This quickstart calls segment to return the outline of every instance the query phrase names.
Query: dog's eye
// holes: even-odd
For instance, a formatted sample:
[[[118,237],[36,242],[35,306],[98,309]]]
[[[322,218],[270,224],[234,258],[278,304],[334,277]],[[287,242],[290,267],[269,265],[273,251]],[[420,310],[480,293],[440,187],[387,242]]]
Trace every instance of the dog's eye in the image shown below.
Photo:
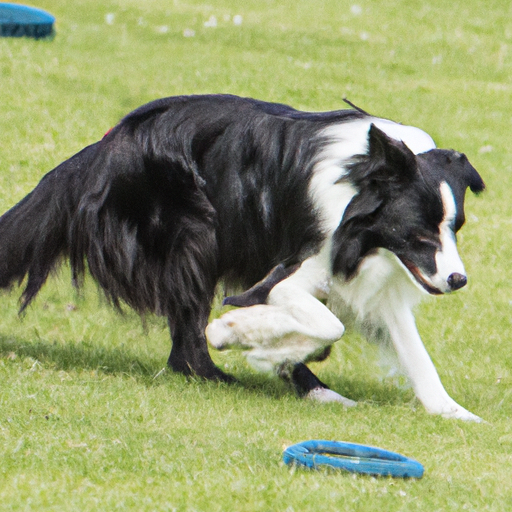
[[[435,239],[425,236],[419,235],[414,239],[422,245],[426,245],[433,248],[440,249],[441,245],[439,241]]]

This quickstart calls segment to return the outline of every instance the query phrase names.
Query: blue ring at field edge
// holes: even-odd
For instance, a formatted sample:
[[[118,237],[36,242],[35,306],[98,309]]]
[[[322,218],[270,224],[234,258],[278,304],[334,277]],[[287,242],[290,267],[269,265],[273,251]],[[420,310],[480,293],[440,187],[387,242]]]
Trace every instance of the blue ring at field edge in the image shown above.
[[[353,443],[319,440],[310,440],[290,446],[283,452],[283,459],[286,464],[293,464],[313,468],[325,466],[342,469],[354,473],[381,476],[389,476],[397,478],[422,478],[424,471],[423,465],[418,462],[397,453],[374,447]]]

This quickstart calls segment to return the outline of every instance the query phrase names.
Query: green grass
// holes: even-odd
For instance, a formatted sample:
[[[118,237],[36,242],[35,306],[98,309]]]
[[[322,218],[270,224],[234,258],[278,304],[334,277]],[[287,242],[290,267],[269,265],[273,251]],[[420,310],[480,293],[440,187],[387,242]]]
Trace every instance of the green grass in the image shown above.
[[[486,180],[489,191],[467,201],[467,225],[460,235],[460,250],[471,278],[466,291],[426,302],[418,310],[418,326],[448,392],[465,407],[487,420],[486,424],[468,424],[427,415],[408,388],[378,370],[378,350],[350,332],[337,344],[331,358],[313,369],[336,390],[361,402],[355,409],[301,402],[285,384],[249,369],[240,353],[212,353],[217,364],[240,379],[236,386],[207,383],[162,371],[171,345],[164,320],[112,312],[90,281],[79,297],[71,288],[68,268],[52,278],[22,320],[17,315],[17,292],[1,294],[0,334],[0,510],[274,511],[389,510],[509,510],[512,506],[512,427],[510,421],[512,392],[511,303],[512,159],[508,148],[512,123],[512,7],[497,0],[371,2],[367,0],[236,1],[96,0],[42,0],[37,3],[57,16],[57,36],[51,41],[0,39],[0,210],[5,211],[35,186],[42,175],[67,157],[100,137],[122,116],[145,101],[176,94],[226,92],[282,102],[307,110],[339,109],[345,96],[371,113],[422,127],[433,135],[439,145],[464,151]],[[418,482],[348,476],[334,471],[312,472],[284,467],[280,452],[290,444],[314,437],[371,444],[409,455],[425,464],[425,477]],[[203,25],[214,14],[217,27]],[[242,25],[232,23],[236,14],[242,15]]]

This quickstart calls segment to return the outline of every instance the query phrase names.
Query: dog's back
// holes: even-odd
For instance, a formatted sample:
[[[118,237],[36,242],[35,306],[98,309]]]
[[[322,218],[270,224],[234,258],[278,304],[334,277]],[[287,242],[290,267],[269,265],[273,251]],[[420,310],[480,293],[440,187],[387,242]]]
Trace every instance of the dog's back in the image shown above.
[[[316,251],[324,238],[310,193],[310,183],[317,157],[325,141],[319,135],[326,126],[364,118],[365,114],[352,110],[322,113],[303,113],[286,106],[232,96],[214,95],[169,98],[155,101],[138,109],[123,119],[102,141],[101,163],[95,162],[96,171],[91,175],[101,183],[87,185],[91,188],[104,187],[102,176],[109,176],[110,196],[125,195],[125,202],[98,204],[97,209],[110,210],[115,217],[120,210],[125,210],[132,230],[136,228],[139,238],[132,243],[146,245],[145,254],[149,253],[146,241],[140,238],[147,233],[157,251],[168,254],[176,230],[180,230],[178,219],[186,216],[188,227],[193,223],[196,228],[203,222],[211,232],[214,222],[216,261],[208,263],[210,269],[216,269],[217,276],[247,287],[262,279],[277,263],[292,264],[302,261]],[[210,247],[205,241],[199,242],[204,253]],[[164,227],[160,232],[151,232],[154,225]],[[125,290],[120,297],[126,301],[130,290]],[[147,226],[150,217],[159,221]],[[157,302],[161,305],[167,300],[162,296]],[[148,283],[149,275],[142,280]],[[141,303],[137,309],[145,309]]]

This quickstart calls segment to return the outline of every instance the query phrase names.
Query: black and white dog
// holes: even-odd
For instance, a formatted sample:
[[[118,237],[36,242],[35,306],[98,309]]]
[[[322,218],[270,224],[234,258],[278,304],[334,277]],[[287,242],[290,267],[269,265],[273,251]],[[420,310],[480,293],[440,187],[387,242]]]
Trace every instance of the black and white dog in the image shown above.
[[[370,116],[359,109],[307,114],[282,105],[224,95],[172,97],[155,101],[130,113],[100,141],[87,147],[46,175],[32,192],[0,218],[0,288],[28,277],[22,297],[22,310],[31,302],[62,257],[69,257],[75,283],[79,285],[87,267],[113,304],[126,303],[140,313],[149,312],[167,316],[173,345],[168,362],[173,370],[210,379],[232,380],[211,362],[206,339],[216,348],[242,347],[251,362],[262,369],[272,369],[292,380],[299,392],[313,399],[353,404],[322,384],[303,363],[328,355],[328,349],[344,332],[342,321],[352,317],[367,335],[390,339],[419,399],[429,412],[467,420],[479,420],[449,397],[418,335],[411,309],[424,293],[441,294],[464,287],[467,278],[456,248],[455,234],[464,222],[464,197],[467,186],[475,193],[484,190],[484,183],[464,155],[451,150],[436,149],[431,137],[421,130]],[[231,310],[207,326],[216,284],[222,281],[232,289],[250,290],[226,301],[243,308]]]

